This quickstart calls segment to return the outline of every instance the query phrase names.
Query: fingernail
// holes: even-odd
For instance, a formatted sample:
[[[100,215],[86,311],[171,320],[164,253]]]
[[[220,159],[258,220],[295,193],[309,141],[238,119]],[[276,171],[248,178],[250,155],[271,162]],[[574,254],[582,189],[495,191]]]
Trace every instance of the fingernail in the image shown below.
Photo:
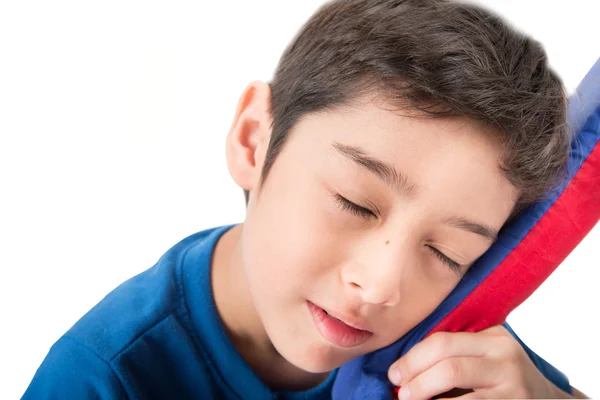
[[[401,388],[399,394],[399,400],[409,400],[410,398],[410,392],[408,388],[408,387],[405,386]]]
[[[400,385],[401,381],[401,374],[399,370],[397,369],[393,369],[390,373],[390,381],[395,385]]]

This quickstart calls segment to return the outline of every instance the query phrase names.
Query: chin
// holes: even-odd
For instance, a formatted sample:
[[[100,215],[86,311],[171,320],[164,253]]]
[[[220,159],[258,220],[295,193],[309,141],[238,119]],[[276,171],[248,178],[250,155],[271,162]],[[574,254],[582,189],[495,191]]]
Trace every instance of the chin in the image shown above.
[[[310,373],[322,373],[329,372],[339,367],[345,363],[355,358],[344,350],[327,343],[316,341],[311,344],[302,346],[298,344],[289,344],[281,348],[275,347],[280,355],[297,368]]]

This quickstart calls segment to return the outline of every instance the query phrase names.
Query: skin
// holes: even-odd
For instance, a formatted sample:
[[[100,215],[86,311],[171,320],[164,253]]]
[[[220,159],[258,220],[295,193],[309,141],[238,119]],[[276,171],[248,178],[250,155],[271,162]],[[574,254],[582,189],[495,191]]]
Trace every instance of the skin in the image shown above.
[[[497,133],[466,118],[436,120],[415,114],[409,116],[387,110],[384,104],[362,98],[342,108],[304,116],[298,121],[263,183],[261,173],[271,133],[269,85],[255,81],[242,93],[227,140],[227,165],[234,182],[250,192],[246,221],[227,232],[217,243],[212,263],[212,280],[216,306],[232,342],[260,378],[273,389],[303,390],[321,383],[332,370],[354,358],[393,343],[421,321],[452,291],[471,264],[491,246],[493,240],[471,225],[455,223],[461,218],[485,226],[490,232],[499,230],[513,209],[517,192],[500,171],[502,152]],[[390,368],[391,381],[403,384],[402,398],[430,398],[456,387],[485,388],[484,395],[555,397],[562,394],[538,373],[516,341],[501,326],[478,333],[431,335]],[[339,314],[373,333],[363,344],[348,348],[337,347],[318,332],[306,302]],[[395,185],[357,162],[358,157],[381,161],[402,176]],[[461,265],[456,270],[440,259],[440,255]],[[356,211],[340,200],[340,196],[361,208]],[[392,371],[401,371],[402,381],[396,381]]]

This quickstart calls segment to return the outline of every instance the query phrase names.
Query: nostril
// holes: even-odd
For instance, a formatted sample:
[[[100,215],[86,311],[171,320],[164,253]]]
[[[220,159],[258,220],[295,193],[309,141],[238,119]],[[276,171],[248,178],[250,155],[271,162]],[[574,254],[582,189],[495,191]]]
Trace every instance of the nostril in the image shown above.
[[[354,282],[350,282],[350,285],[352,288],[361,289],[361,286],[358,284]]]

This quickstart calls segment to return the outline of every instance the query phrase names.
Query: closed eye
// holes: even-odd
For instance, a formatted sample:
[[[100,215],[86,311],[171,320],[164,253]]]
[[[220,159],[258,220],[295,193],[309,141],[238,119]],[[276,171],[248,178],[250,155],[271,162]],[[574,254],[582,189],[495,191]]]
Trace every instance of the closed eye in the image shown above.
[[[369,209],[358,205],[350,201],[344,197],[338,194],[337,193],[334,197],[336,204],[343,210],[351,213],[357,216],[368,219],[376,218],[376,214]]]
[[[439,259],[444,263],[453,271],[459,274],[460,274],[461,270],[461,265],[456,262],[437,249],[437,248],[427,245],[428,249]]]

